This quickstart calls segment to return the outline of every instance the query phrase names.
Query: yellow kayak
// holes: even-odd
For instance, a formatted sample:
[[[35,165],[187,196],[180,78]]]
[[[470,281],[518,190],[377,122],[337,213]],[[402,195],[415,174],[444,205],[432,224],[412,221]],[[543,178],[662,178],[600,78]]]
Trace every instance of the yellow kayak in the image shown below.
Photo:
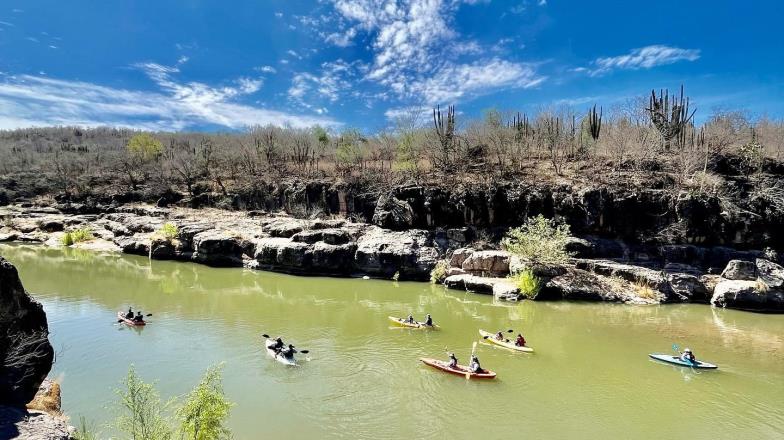
[[[407,322],[404,318],[399,318],[391,316],[388,316],[388,319],[396,325],[409,328],[420,329],[437,329],[441,328],[438,325],[428,326],[423,323],[418,322],[412,323]]]
[[[506,339],[500,341],[495,338],[495,334],[480,329],[479,333],[483,338],[486,336],[488,337],[484,340],[490,343],[495,344],[505,348],[521,352],[533,352],[534,350],[527,346],[516,346],[514,342],[510,340]]]

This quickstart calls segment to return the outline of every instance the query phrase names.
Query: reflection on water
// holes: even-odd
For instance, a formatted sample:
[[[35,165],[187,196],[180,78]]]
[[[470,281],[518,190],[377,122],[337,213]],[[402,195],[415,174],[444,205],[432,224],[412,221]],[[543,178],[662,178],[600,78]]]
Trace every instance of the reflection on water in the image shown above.
[[[148,380],[157,380],[164,396],[181,395],[193,385],[207,366],[225,360],[226,390],[236,403],[231,422],[238,439],[266,437],[367,438],[618,438],[782,438],[784,430],[784,315],[759,315],[698,305],[636,306],[558,302],[548,303],[497,303],[491,298],[420,283],[297,277],[238,269],[217,269],[184,263],[153,261],[140,257],[28,246],[0,245],[0,253],[17,265],[26,287],[41,300],[49,316],[53,342],[59,353],[53,374],[63,379],[65,409],[74,417],[83,414],[100,422],[111,419],[112,391],[133,362]],[[524,355],[481,343],[475,348],[484,365],[500,374],[496,381],[480,382],[444,374],[418,363],[418,357],[445,357],[448,349],[466,361],[480,329],[522,329],[537,353]],[[280,334],[311,353],[299,368],[286,368],[268,358],[262,346],[261,333]],[[648,360],[649,352],[668,352],[673,343],[694,348],[697,356],[720,365],[719,371],[699,372]],[[405,316],[410,312],[419,317],[431,312],[442,331],[421,331],[389,327],[387,315]],[[153,314],[144,329],[116,325],[115,312],[130,305]]]

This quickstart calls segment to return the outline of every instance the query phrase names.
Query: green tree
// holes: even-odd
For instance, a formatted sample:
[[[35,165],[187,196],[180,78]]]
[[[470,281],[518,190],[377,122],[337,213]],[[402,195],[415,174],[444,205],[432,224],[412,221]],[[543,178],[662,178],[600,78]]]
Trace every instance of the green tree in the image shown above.
[[[165,419],[163,414],[168,404],[162,404],[158,393],[152,384],[145,383],[136,373],[134,366],[131,366],[121,389],[117,389],[116,393],[120,399],[121,414],[117,420],[117,427],[128,438],[134,440],[167,440],[172,438],[172,431]]]
[[[148,133],[139,133],[131,138],[127,144],[127,148],[130,154],[136,158],[140,159],[144,162],[152,161],[158,158],[163,151],[163,144]]]
[[[231,437],[230,431],[225,426],[232,404],[225,396],[222,386],[222,365],[208,369],[201,381],[188,395],[183,405],[178,409],[177,414],[180,425],[180,436],[185,439],[200,440],[209,440],[226,439]]]
[[[548,219],[541,215],[527,219],[524,225],[509,230],[502,241],[502,246],[511,253],[531,262],[542,264],[563,264],[572,256],[565,248],[571,237],[568,225],[556,225],[552,219]]]

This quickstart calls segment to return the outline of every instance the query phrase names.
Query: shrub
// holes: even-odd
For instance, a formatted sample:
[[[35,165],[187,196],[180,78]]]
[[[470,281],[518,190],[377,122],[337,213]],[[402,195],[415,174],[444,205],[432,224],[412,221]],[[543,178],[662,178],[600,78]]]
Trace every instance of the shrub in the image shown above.
[[[134,156],[139,158],[144,161],[148,161],[156,159],[160,156],[163,150],[163,144],[148,133],[141,133],[132,137],[127,144],[128,151]]]
[[[637,295],[641,298],[655,300],[659,299],[659,293],[648,285],[648,284],[642,281],[638,281],[633,285]]]
[[[88,422],[84,416],[80,416],[80,422],[79,426],[73,434],[73,438],[76,440],[96,440],[98,439],[97,435],[94,431],[94,426]]]
[[[180,424],[180,437],[196,440],[231,439],[231,433],[225,426],[232,404],[226,398],[222,387],[221,366],[209,368],[200,382],[188,395],[184,404],[178,409],[177,414]]]
[[[443,283],[447,275],[449,268],[449,263],[445,260],[439,260],[431,271],[430,275],[430,279],[431,283],[438,284]]]
[[[529,299],[535,298],[542,286],[541,280],[537,277],[534,274],[530,269],[525,269],[512,276],[509,277],[520,290],[521,295]]]
[[[70,246],[74,244],[73,236],[70,232],[66,232],[61,238],[61,242],[63,246]]]
[[[168,405],[162,403],[158,393],[152,384],[144,383],[135,371],[135,367],[131,366],[127,376],[123,383],[124,388],[115,391],[120,400],[120,406],[123,412],[116,421],[118,429],[133,440],[166,440],[173,437],[173,433],[164,416],[164,411]]]
[[[84,227],[86,228],[75,229],[77,230],[67,231],[61,238],[61,243],[65,246],[70,246],[77,243],[92,240],[94,237],[90,228]]]
[[[178,234],[178,227],[173,223],[167,222],[161,226],[160,230],[158,231],[160,235],[169,240],[173,240],[177,238]]]
[[[502,241],[502,246],[508,251],[522,258],[536,263],[547,264],[563,264],[572,256],[566,249],[566,245],[571,237],[568,225],[556,225],[554,221],[539,215],[532,218],[528,218],[523,226],[509,230]]]

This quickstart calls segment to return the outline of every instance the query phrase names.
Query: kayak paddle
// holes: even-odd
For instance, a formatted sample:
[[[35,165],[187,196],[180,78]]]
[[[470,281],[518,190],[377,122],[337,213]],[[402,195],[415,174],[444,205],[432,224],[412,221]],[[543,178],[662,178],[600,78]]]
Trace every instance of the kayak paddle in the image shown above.
[[[471,358],[473,358],[477,344],[477,343],[475,340],[472,345]],[[469,363],[469,370],[467,370],[466,374],[466,378],[467,380],[470,379],[470,361]]]

